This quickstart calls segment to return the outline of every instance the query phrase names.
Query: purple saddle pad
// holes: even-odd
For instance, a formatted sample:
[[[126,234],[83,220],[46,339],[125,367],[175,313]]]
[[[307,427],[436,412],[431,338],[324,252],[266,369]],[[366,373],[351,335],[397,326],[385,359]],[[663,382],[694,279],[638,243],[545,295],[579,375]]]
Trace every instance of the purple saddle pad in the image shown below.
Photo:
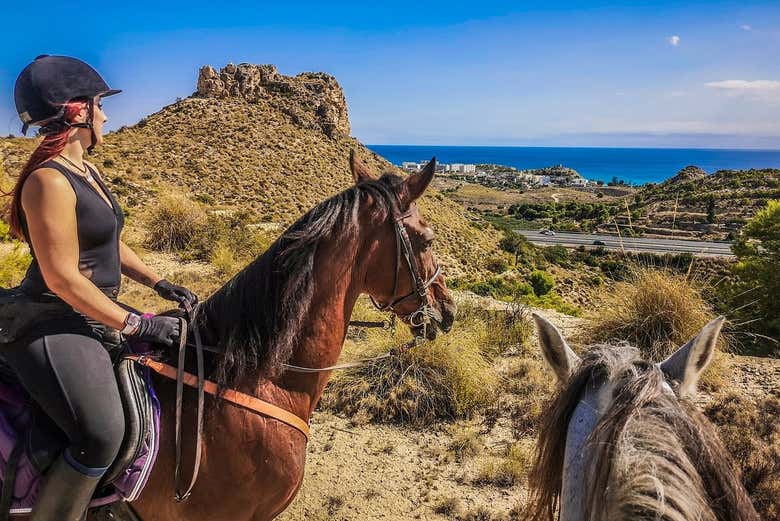
[[[160,419],[160,404],[153,388],[148,368],[138,367],[145,382],[151,399],[152,406],[147,423],[150,427],[146,432],[143,446],[135,459],[111,485],[103,488],[100,495],[93,498],[90,507],[102,506],[119,501],[133,501],[139,496],[147,482],[157,456],[159,445]],[[28,431],[31,421],[29,396],[17,385],[0,381],[0,480],[4,480],[9,459],[19,436]],[[22,453],[19,459],[14,487],[11,515],[29,514],[36,501],[42,476],[29,459],[26,453]],[[149,347],[145,345],[131,346],[132,352],[143,353]]]

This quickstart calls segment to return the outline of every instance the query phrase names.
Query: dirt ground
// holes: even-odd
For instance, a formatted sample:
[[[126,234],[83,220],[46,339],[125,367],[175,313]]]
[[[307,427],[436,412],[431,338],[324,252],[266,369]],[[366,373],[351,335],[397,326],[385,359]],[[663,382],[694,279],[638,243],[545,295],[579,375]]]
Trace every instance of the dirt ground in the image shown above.
[[[509,418],[501,414],[496,424],[489,428],[477,418],[470,422],[442,423],[422,429],[385,425],[353,425],[350,420],[327,412],[316,412],[312,422],[313,434],[309,449],[306,475],[300,493],[280,519],[285,521],[302,520],[402,520],[413,519],[432,520],[449,519],[500,520],[523,519],[519,513],[527,498],[525,483],[505,487],[479,483],[476,477],[484,466],[504,454],[507,446],[517,442],[532,445],[535,440],[531,437],[517,439],[513,436]],[[780,360],[726,355],[730,363],[725,385],[755,398],[771,393],[780,396]],[[452,452],[453,433],[468,428],[477,429],[482,448],[478,454],[458,459]],[[581,319],[545,310],[537,310],[559,326],[568,335],[575,334]],[[499,307],[498,302],[471,296],[488,307]],[[500,365],[508,364],[516,354],[511,353],[495,362]],[[704,393],[700,393],[700,405],[706,403],[710,398]]]

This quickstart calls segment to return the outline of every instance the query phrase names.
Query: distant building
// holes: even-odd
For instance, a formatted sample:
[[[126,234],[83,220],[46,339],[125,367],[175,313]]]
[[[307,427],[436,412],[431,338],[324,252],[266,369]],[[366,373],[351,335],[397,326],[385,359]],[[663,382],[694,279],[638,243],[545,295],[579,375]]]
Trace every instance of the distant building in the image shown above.
[[[464,173],[474,173],[476,170],[476,165],[472,164],[464,164],[461,171]]]
[[[421,170],[422,166],[418,163],[414,162],[403,162],[401,166],[402,166],[402,169],[408,171],[412,171],[412,172]]]

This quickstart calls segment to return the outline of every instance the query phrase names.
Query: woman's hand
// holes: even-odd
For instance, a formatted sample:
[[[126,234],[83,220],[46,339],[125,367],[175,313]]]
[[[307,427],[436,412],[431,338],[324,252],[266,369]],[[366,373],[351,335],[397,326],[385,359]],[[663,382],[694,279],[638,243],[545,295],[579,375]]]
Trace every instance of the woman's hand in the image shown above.
[[[182,304],[188,303],[191,308],[195,307],[198,301],[197,296],[188,289],[184,287],[176,285],[164,279],[162,279],[154,285],[154,290],[164,299],[178,302]]]
[[[158,344],[162,344],[169,347],[178,342],[181,334],[179,319],[171,317],[161,316],[156,316],[152,317],[141,317],[140,322],[136,331],[129,335],[142,341]]]

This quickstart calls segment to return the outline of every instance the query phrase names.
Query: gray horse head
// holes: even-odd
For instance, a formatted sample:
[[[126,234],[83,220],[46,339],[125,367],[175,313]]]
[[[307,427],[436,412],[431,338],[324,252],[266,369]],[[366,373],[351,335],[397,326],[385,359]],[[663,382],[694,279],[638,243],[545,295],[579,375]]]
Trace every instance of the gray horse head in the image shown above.
[[[557,469],[535,468],[531,476],[545,483],[530,483],[542,490],[533,519],[551,519],[558,504],[561,521],[590,521],[606,519],[733,519],[720,516],[719,512],[743,512],[737,519],[758,519],[744,489],[730,466],[696,462],[697,443],[727,457],[713,429],[688,399],[695,394],[699,378],[712,359],[724,317],[713,319],[692,339],[658,365],[641,360],[637,349],[627,345],[599,346],[582,359],[572,350],[559,330],[544,317],[534,314],[542,354],[556,375],[561,389],[549,415],[554,417],[542,427],[541,435],[557,439],[552,441],[541,439],[537,461]],[[719,502],[703,474],[711,472],[722,488],[730,491],[722,505],[709,505]],[[689,433],[700,435],[701,439],[693,441]],[[544,492],[544,486],[558,490]],[[685,509],[694,510],[688,518]]]

